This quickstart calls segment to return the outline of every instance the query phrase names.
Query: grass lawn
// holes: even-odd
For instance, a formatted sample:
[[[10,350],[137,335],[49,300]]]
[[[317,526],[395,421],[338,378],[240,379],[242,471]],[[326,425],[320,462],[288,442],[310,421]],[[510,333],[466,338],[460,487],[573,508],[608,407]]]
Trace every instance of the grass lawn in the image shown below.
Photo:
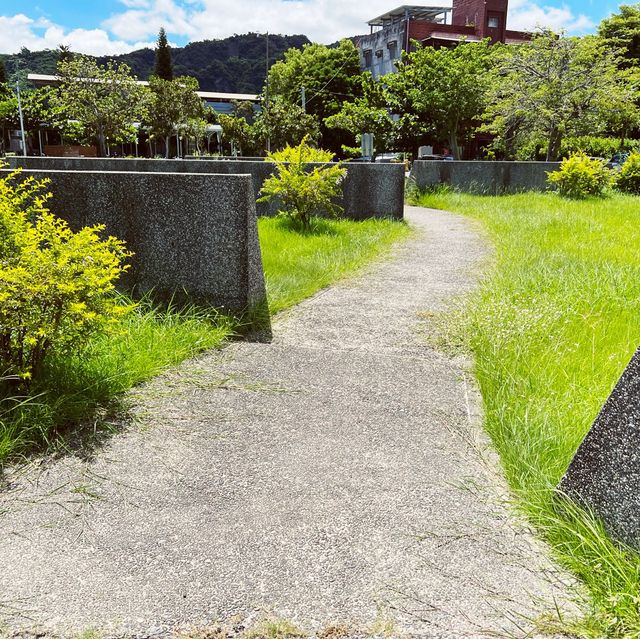
[[[9,460],[33,450],[67,445],[69,432],[78,433],[77,424],[91,424],[84,430],[91,435],[94,423],[100,421],[103,433],[111,418],[123,412],[122,398],[125,390],[202,351],[219,346],[234,333],[238,325],[231,319],[203,309],[161,311],[144,302],[122,325],[117,334],[96,339],[81,352],[51,361],[42,380],[36,385],[28,398],[0,399],[0,467]],[[314,232],[299,234],[284,220],[259,219],[259,229],[271,314],[293,305],[379,256],[395,242],[409,235],[411,230],[405,224],[386,220],[350,221],[321,221]]]
[[[640,342],[640,199],[616,195],[606,199],[570,202],[552,193],[489,197],[437,193],[420,196],[419,205],[459,212],[481,222],[497,252],[479,292],[466,302],[463,310],[451,313],[455,333],[472,351],[486,410],[486,427],[499,452],[508,480],[523,508],[554,549],[560,561],[586,584],[587,615],[568,627],[581,637],[640,637],[640,556],[611,543],[596,520],[584,513],[561,510],[551,495],[580,443]]]

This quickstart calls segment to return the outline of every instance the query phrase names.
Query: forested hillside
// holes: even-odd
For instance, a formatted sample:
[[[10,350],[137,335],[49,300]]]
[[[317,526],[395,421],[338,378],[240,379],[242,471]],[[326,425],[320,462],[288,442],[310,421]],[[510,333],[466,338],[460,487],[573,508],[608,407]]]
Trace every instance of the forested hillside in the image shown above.
[[[172,53],[175,75],[191,75],[199,80],[201,90],[244,93],[258,93],[262,90],[266,73],[266,56],[265,35],[251,33],[243,35],[235,35],[222,40],[210,40],[191,43],[182,48],[173,48]],[[32,73],[54,74],[56,69],[57,53],[54,49],[36,52],[23,48],[19,54],[0,56],[4,61],[8,75],[12,76],[16,71]],[[110,59],[128,64],[139,79],[147,79],[153,70],[154,60],[154,51],[150,49],[142,49],[123,55],[97,58],[102,63]],[[285,51],[293,47],[300,48],[310,40],[304,35],[283,36],[279,35],[269,35],[269,59],[271,63],[282,58]]]

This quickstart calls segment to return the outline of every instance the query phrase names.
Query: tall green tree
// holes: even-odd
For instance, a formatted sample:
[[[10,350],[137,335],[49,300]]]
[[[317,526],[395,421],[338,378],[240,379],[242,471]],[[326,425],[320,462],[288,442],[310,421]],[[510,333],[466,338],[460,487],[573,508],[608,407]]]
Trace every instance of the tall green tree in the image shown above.
[[[417,47],[415,51],[404,55],[397,73],[386,75],[382,81],[386,84],[392,109],[401,116],[398,126],[400,135],[404,137],[405,143],[414,138],[414,149],[421,142],[436,141],[448,144],[454,157],[459,160],[461,145],[478,124],[485,107],[485,94],[490,82],[489,73],[492,63],[493,51],[488,41],[476,43],[462,42],[452,48]]]
[[[599,36],[603,39],[607,47],[618,50],[622,53],[622,64],[626,67],[640,65],[640,2],[633,5],[624,5],[620,6],[619,12],[603,20],[599,26],[598,31]]]
[[[161,27],[159,32],[155,54],[155,60],[154,75],[159,78],[169,81],[173,80],[174,75],[172,61],[171,52],[164,27]]]
[[[489,106],[484,116],[488,123],[484,128],[497,136],[497,142],[509,157],[514,150],[536,136],[547,141],[547,161],[558,160],[563,139],[567,136],[597,133],[605,129],[608,114],[614,111],[624,113],[623,118],[630,118],[628,102],[633,102],[634,88],[629,75],[619,69],[617,56],[606,47],[600,38],[593,36],[578,38],[542,31],[529,43],[504,47],[493,86],[489,92]]]
[[[106,156],[108,140],[117,141],[127,136],[133,122],[141,121],[146,113],[148,89],[138,83],[131,74],[128,66],[123,64],[119,65],[110,62],[105,66],[99,66],[94,59],[76,54],[72,59],[60,62],[58,66],[58,75],[60,79],[60,86],[55,99],[56,106],[64,110],[70,119],[80,121],[84,126],[86,131],[96,142],[100,156]]]
[[[352,101],[363,94],[360,79],[360,63],[358,50],[350,40],[342,40],[337,47],[329,47],[318,44],[307,44],[302,50],[291,49],[285,53],[284,59],[275,63],[271,68],[268,75],[268,83],[269,97],[278,98],[286,104],[302,106],[302,89],[306,96],[306,112],[315,116],[321,123],[321,147],[340,153],[344,138],[344,133],[328,127],[323,122],[329,117],[339,112],[344,102]]]
[[[0,59],[0,85],[8,83],[8,79],[5,66],[3,61],[4,60]]]
[[[178,77],[173,80],[166,80],[156,76],[152,76],[149,82],[150,96],[145,123],[152,137],[164,139],[165,145],[165,155],[169,158],[170,138],[184,129],[190,120],[204,120],[206,115],[204,105],[196,92],[199,88],[197,80],[191,77],[185,76]]]

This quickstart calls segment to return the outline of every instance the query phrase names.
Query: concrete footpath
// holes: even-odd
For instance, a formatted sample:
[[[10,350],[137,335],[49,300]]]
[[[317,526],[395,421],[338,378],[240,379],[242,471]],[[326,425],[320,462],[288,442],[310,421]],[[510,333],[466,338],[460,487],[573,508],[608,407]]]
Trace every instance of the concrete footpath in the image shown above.
[[[465,219],[444,212],[407,208],[407,218],[418,230],[416,237],[358,277],[337,284],[276,319],[272,344],[238,343],[186,363],[135,391],[135,420],[125,433],[113,437],[90,459],[71,457],[9,473],[0,500],[0,618],[11,631],[38,627],[63,633],[93,627],[110,634],[161,635],[182,622],[200,624],[268,613],[293,620],[310,632],[337,622],[373,632],[391,623],[395,634],[433,638],[488,637],[522,624],[564,595],[542,546],[534,542],[507,504],[507,494],[481,426],[480,401],[465,364],[429,348],[419,315],[442,309],[447,300],[474,287],[488,248]]]

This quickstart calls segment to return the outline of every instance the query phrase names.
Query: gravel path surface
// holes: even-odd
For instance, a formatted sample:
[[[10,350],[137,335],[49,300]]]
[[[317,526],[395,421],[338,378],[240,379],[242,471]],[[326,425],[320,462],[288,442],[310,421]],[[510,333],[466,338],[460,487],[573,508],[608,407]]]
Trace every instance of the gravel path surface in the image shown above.
[[[426,637],[484,637],[511,626],[509,619],[537,613],[533,601],[563,595],[544,552],[511,513],[493,456],[480,429],[479,400],[463,361],[454,360],[428,347],[419,314],[438,311],[448,299],[473,287],[487,247],[464,219],[444,212],[407,208],[407,217],[418,230],[417,236],[361,276],[335,285],[277,319],[272,344],[238,343],[185,364],[136,391],[136,421],[127,432],[113,437],[91,460],[70,457],[8,473],[9,486],[0,496],[0,618],[12,629],[40,626],[61,633],[95,627],[110,633],[157,634],[180,623],[202,623],[265,611],[289,618],[312,630],[340,621],[362,629],[391,619],[397,632]]]

